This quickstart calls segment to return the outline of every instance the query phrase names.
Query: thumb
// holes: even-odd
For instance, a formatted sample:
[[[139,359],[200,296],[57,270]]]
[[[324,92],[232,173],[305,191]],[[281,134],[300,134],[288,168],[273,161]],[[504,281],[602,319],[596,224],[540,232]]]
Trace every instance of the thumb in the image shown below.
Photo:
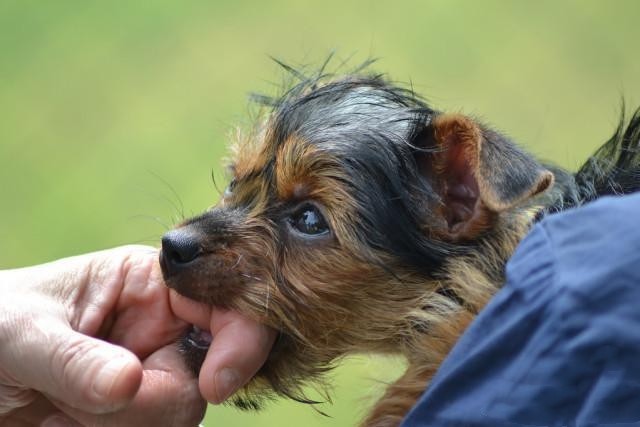
[[[22,354],[23,378],[25,385],[42,392],[52,399],[62,402],[77,409],[96,414],[116,411],[127,405],[134,397],[142,381],[142,366],[137,357],[125,349],[74,331],[68,326],[63,324],[52,325],[49,321],[45,328],[36,328],[31,338],[23,342]]]

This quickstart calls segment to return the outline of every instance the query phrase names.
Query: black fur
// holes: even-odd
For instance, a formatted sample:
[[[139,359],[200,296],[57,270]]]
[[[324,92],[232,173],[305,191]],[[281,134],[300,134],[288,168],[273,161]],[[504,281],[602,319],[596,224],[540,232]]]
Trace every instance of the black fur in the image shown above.
[[[295,81],[276,99],[258,94],[252,98],[268,110],[268,146],[274,149],[294,136],[339,160],[343,184],[354,198],[358,219],[347,225],[358,229],[351,234],[361,240],[362,247],[392,255],[398,264],[428,277],[435,277],[450,256],[463,254],[482,242],[483,235],[473,241],[451,242],[426,234],[423,225],[438,222],[433,208],[444,203],[436,183],[426,174],[421,159],[432,155],[437,148],[429,141],[429,127],[434,117],[441,114],[411,90],[388,81],[381,75],[367,74],[363,71],[369,63],[342,78],[325,72],[326,62],[317,73],[308,74],[278,61]],[[542,208],[538,217],[580,205],[602,195],[631,193],[640,189],[640,111],[637,111],[625,130],[623,118],[613,137],[598,150],[577,173],[573,174],[551,165],[546,165],[555,175],[555,185],[551,190],[535,198],[531,204]],[[497,198],[508,201],[518,197],[520,188],[533,185],[536,175],[531,173],[522,181],[519,169],[536,170],[540,164],[496,132],[482,126],[483,134],[488,147],[481,155],[492,157],[481,161],[501,164],[510,163],[511,169],[502,174],[487,168],[498,190]],[[209,211],[195,220],[205,233],[226,239],[227,229],[233,225],[233,216],[217,217]],[[182,344],[190,359],[190,365],[197,371],[204,357],[204,349],[194,346],[187,336]],[[273,224],[281,224],[288,209],[276,200],[270,200],[270,208],[265,212]],[[290,391],[286,384],[278,384],[279,377],[268,377],[273,389],[290,398],[307,403],[316,403]],[[274,165],[269,163],[263,170],[254,171],[263,181],[275,186]],[[255,409],[259,402],[242,398],[234,403],[242,409]],[[441,289],[440,293],[463,305],[464,301],[451,289]],[[275,351],[293,342],[283,333]],[[366,253],[355,253],[353,257],[367,257]],[[496,276],[496,284],[501,279],[501,270]],[[331,366],[319,366],[319,370],[328,370]],[[284,246],[287,239],[280,239],[278,244]],[[517,205],[514,209],[529,207]]]
[[[618,125],[612,137],[597,150],[575,174],[571,174],[556,167],[550,167],[556,177],[556,185],[553,191],[549,194],[550,200],[547,207],[538,215],[538,219],[548,214],[576,207],[602,196],[629,194],[640,190],[640,109],[636,110],[629,123],[625,126],[624,108],[623,113]]]
[[[426,151],[428,147],[417,148],[413,142],[429,123],[431,118],[436,112],[422,99],[409,90],[389,83],[380,75],[361,75],[333,81],[334,75],[325,74],[305,78],[300,70],[293,75],[302,80],[277,99],[260,96],[254,98],[273,107],[271,126],[274,130],[272,136],[276,146],[294,135],[341,159],[341,167],[348,172],[349,178],[344,184],[352,188],[351,194],[356,195],[360,207],[358,225],[367,231],[357,234],[368,239],[362,244],[374,249],[392,253],[419,271],[432,272],[438,269],[446,258],[459,249],[445,242],[425,239],[420,230],[420,224],[428,221],[425,217],[424,203],[415,203],[419,199],[430,205],[439,203],[439,197],[428,181],[421,178],[415,159],[415,151]],[[367,209],[368,206],[377,206],[376,210]],[[290,72],[293,67],[285,66]]]

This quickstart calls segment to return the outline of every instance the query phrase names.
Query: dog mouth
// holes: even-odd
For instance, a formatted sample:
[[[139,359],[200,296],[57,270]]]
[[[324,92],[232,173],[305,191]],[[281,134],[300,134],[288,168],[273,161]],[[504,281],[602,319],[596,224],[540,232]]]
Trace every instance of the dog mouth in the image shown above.
[[[185,338],[189,345],[200,350],[207,350],[210,346],[213,340],[213,335],[209,332],[198,327],[193,324],[186,334]]]
[[[222,280],[210,280],[209,277],[214,277],[219,276],[222,278],[229,279],[223,274],[217,275],[212,272],[207,270],[207,266],[202,257],[196,259],[185,265],[176,265],[170,261],[164,251],[160,251],[159,256],[159,263],[165,284],[168,288],[172,289],[182,296],[208,305],[225,306],[225,302],[229,301],[234,287],[230,286],[223,286],[219,282]]]

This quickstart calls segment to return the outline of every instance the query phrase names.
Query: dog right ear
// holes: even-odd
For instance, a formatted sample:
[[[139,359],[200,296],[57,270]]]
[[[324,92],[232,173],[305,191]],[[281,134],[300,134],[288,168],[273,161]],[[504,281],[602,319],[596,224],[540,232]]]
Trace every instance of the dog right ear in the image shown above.
[[[457,241],[474,239],[493,225],[498,213],[507,210],[544,191],[552,185],[554,176],[531,156],[525,153],[503,135],[482,126],[470,118],[460,114],[440,114],[435,117],[413,143],[422,150],[415,150],[416,161],[422,175],[432,183],[442,202],[436,209],[436,214],[440,216],[442,225],[433,232],[446,240]]]

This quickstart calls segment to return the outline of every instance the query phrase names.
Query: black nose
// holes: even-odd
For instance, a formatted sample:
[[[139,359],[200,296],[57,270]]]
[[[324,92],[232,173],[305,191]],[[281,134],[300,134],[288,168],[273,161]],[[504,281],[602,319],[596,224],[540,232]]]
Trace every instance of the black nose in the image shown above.
[[[188,264],[198,258],[202,251],[197,236],[192,233],[185,230],[178,229],[167,232],[162,238],[162,258],[166,268],[170,271]]]

